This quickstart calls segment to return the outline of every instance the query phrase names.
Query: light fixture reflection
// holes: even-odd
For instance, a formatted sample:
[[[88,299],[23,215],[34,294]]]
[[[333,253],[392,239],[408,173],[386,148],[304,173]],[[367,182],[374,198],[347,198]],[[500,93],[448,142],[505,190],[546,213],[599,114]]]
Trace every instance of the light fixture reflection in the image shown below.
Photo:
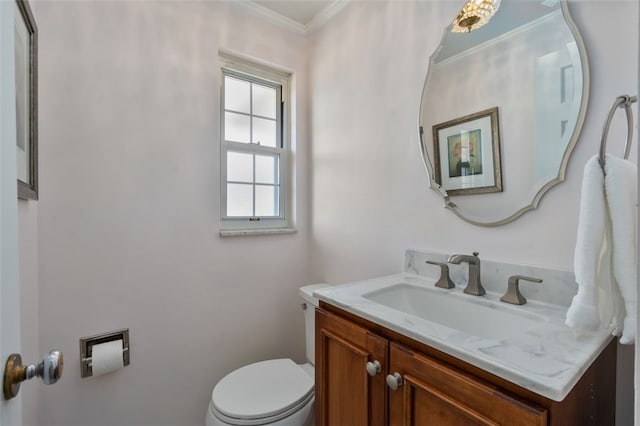
[[[452,32],[470,32],[486,24],[496,12],[500,5],[500,0],[468,0],[455,19],[453,23]]]

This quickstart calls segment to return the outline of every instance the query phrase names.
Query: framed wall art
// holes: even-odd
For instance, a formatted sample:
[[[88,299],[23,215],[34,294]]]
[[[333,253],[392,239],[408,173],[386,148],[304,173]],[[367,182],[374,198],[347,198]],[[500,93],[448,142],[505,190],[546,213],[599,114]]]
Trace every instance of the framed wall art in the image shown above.
[[[477,194],[502,191],[499,126],[498,119],[498,107],[482,111],[439,124],[433,126],[434,156],[434,169],[436,182],[451,195]]]
[[[34,18],[27,0],[15,0],[16,7],[15,20],[15,70],[16,126],[18,198],[36,200],[38,196],[38,131],[37,108],[37,28]]]

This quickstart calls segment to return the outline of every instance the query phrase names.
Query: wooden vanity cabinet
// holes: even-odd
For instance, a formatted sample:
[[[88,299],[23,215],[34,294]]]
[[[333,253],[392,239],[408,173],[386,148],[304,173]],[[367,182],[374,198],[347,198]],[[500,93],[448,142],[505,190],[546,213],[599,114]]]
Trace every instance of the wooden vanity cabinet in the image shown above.
[[[370,425],[381,426],[386,424],[387,388],[385,381],[384,367],[387,363],[388,341],[363,328],[341,318],[321,311],[316,311],[316,357],[316,425]],[[382,370],[374,376],[368,375],[366,367],[368,362],[376,361],[382,366]]]
[[[322,302],[316,313],[316,426],[399,425],[444,426],[489,425],[522,426],[602,426],[615,424],[615,374],[616,344],[612,342],[586,372],[564,401],[558,402],[548,399],[411,339]],[[400,377],[402,383],[393,391],[387,383],[387,376]],[[372,376],[367,371],[367,363],[380,362],[380,372]]]
[[[521,401],[495,387],[486,384],[436,361],[397,344],[390,343],[390,372],[399,374],[402,378],[402,383],[398,389],[389,393],[390,425],[436,425],[440,426],[474,425],[547,426],[547,410],[530,403]]]

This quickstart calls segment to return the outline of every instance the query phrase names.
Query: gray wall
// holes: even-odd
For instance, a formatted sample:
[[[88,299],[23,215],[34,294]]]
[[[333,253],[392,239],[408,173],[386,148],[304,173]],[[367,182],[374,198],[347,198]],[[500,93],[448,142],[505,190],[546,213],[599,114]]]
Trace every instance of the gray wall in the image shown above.
[[[41,2],[33,7],[40,30],[40,199],[38,203],[39,345],[42,352],[54,347],[63,350],[66,358],[65,376],[57,385],[41,389],[40,424],[50,426],[202,425],[214,383],[228,372],[244,364],[267,358],[288,357],[304,362],[303,317],[298,305],[297,287],[307,284],[308,204],[305,191],[299,191],[295,202],[297,235],[224,238],[219,237],[219,47],[271,62],[294,72],[295,108],[295,159],[299,171],[294,178],[296,187],[306,188],[307,152],[306,39],[282,30],[222,2],[113,2]],[[81,380],[78,343],[79,337],[126,327],[131,329],[131,366],[111,375]]]
[[[18,205],[19,270],[20,278],[21,302],[20,306],[21,318],[21,353],[23,362],[36,363],[40,361],[44,353],[40,353],[39,342],[39,311],[38,246],[38,202],[19,200]],[[19,395],[22,399],[22,416],[23,426],[39,426],[40,398],[42,387],[41,383],[26,383],[21,386]]]
[[[354,2],[313,36],[310,57],[311,68],[310,91],[312,102],[312,211],[311,264],[313,280],[340,283],[402,271],[403,250],[410,247],[449,252],[478,252],[486,259],[572,270],[582,171],[585,161],[598,152],[603,122],[615,97],[625,93],[637,93],[638,3],[633,1],[604,1],[570,2],[570,8],[577,25],[581,28],[590,57],[592,78],[590,104],[582,134],[568,168],[567,180],[546,194],[536,211],[528,213],[513,223],[497,228],[481,228],[466,224],[445,208],[439,196],[427,187],[427,178],[420,154],[417,126],[420,101],[429,57],[438,45],[444,28],[458,12],[459,2]],[[632,383],[633,349],[626,346],[623,350],[623,365],[618,395],[620,403],[619,424],[631,424],[633,393]],[[612,128],[608,151],[620,154],[623,148],[624,114],[618,114]]]
[[[415,130],[428,57],[437,44],[444,26],[456,12],[456,2],[354,2],[308,40],[273,26],[219,2],[36,2],[32,4],[40,30],[40,150],[41,200],[20,204],[23,347],[27,361],[35,360],[53,346],[66,352],[64,379],[54,387],[33,386],[24,388],[25,425],[104,426],[201,425],[213,383],[229,371],[246,363],[270,357],[289,357],[304,361],[302,317],[297,308],[297,287],[315,280],[337,283],[401,271],[404,248],[412,247],[450,251],[480,251],[482,257],[571,270],[582,167],[597,150],[602,122],[615,95],[637,91],[638,4],[631,1],[571,2],[573,15],[582,29],[591,58],[592,98],[583,135],[569,166],[567,181],[545,196],[539,209],[504,227],[488,230],[467,225],[445,210],[435,193],[428,189]],[[297,235],[222,239],[218,235],[219,153],[217,49],[226,48],[284,66],[295,72]],[[78,337],[123,327],[131,328],[132,364],[123,371],[93,379],[80,379]],[[627,379],[620,392],[621,422],[629,419],[632,397]],[[611,152],[621,151],[619,123],[612,130]],[[622,358],[630,360],[627,347]]]

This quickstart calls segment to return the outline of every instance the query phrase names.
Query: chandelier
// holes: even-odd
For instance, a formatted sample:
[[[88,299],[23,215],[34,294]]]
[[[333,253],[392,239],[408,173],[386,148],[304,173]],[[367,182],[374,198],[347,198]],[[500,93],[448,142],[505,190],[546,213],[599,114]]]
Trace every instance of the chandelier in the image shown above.
[[[486,24],[496,12],[500,5],[500,0],[468,0],[454,20],[453,25],[452,32],[470,32]]]

